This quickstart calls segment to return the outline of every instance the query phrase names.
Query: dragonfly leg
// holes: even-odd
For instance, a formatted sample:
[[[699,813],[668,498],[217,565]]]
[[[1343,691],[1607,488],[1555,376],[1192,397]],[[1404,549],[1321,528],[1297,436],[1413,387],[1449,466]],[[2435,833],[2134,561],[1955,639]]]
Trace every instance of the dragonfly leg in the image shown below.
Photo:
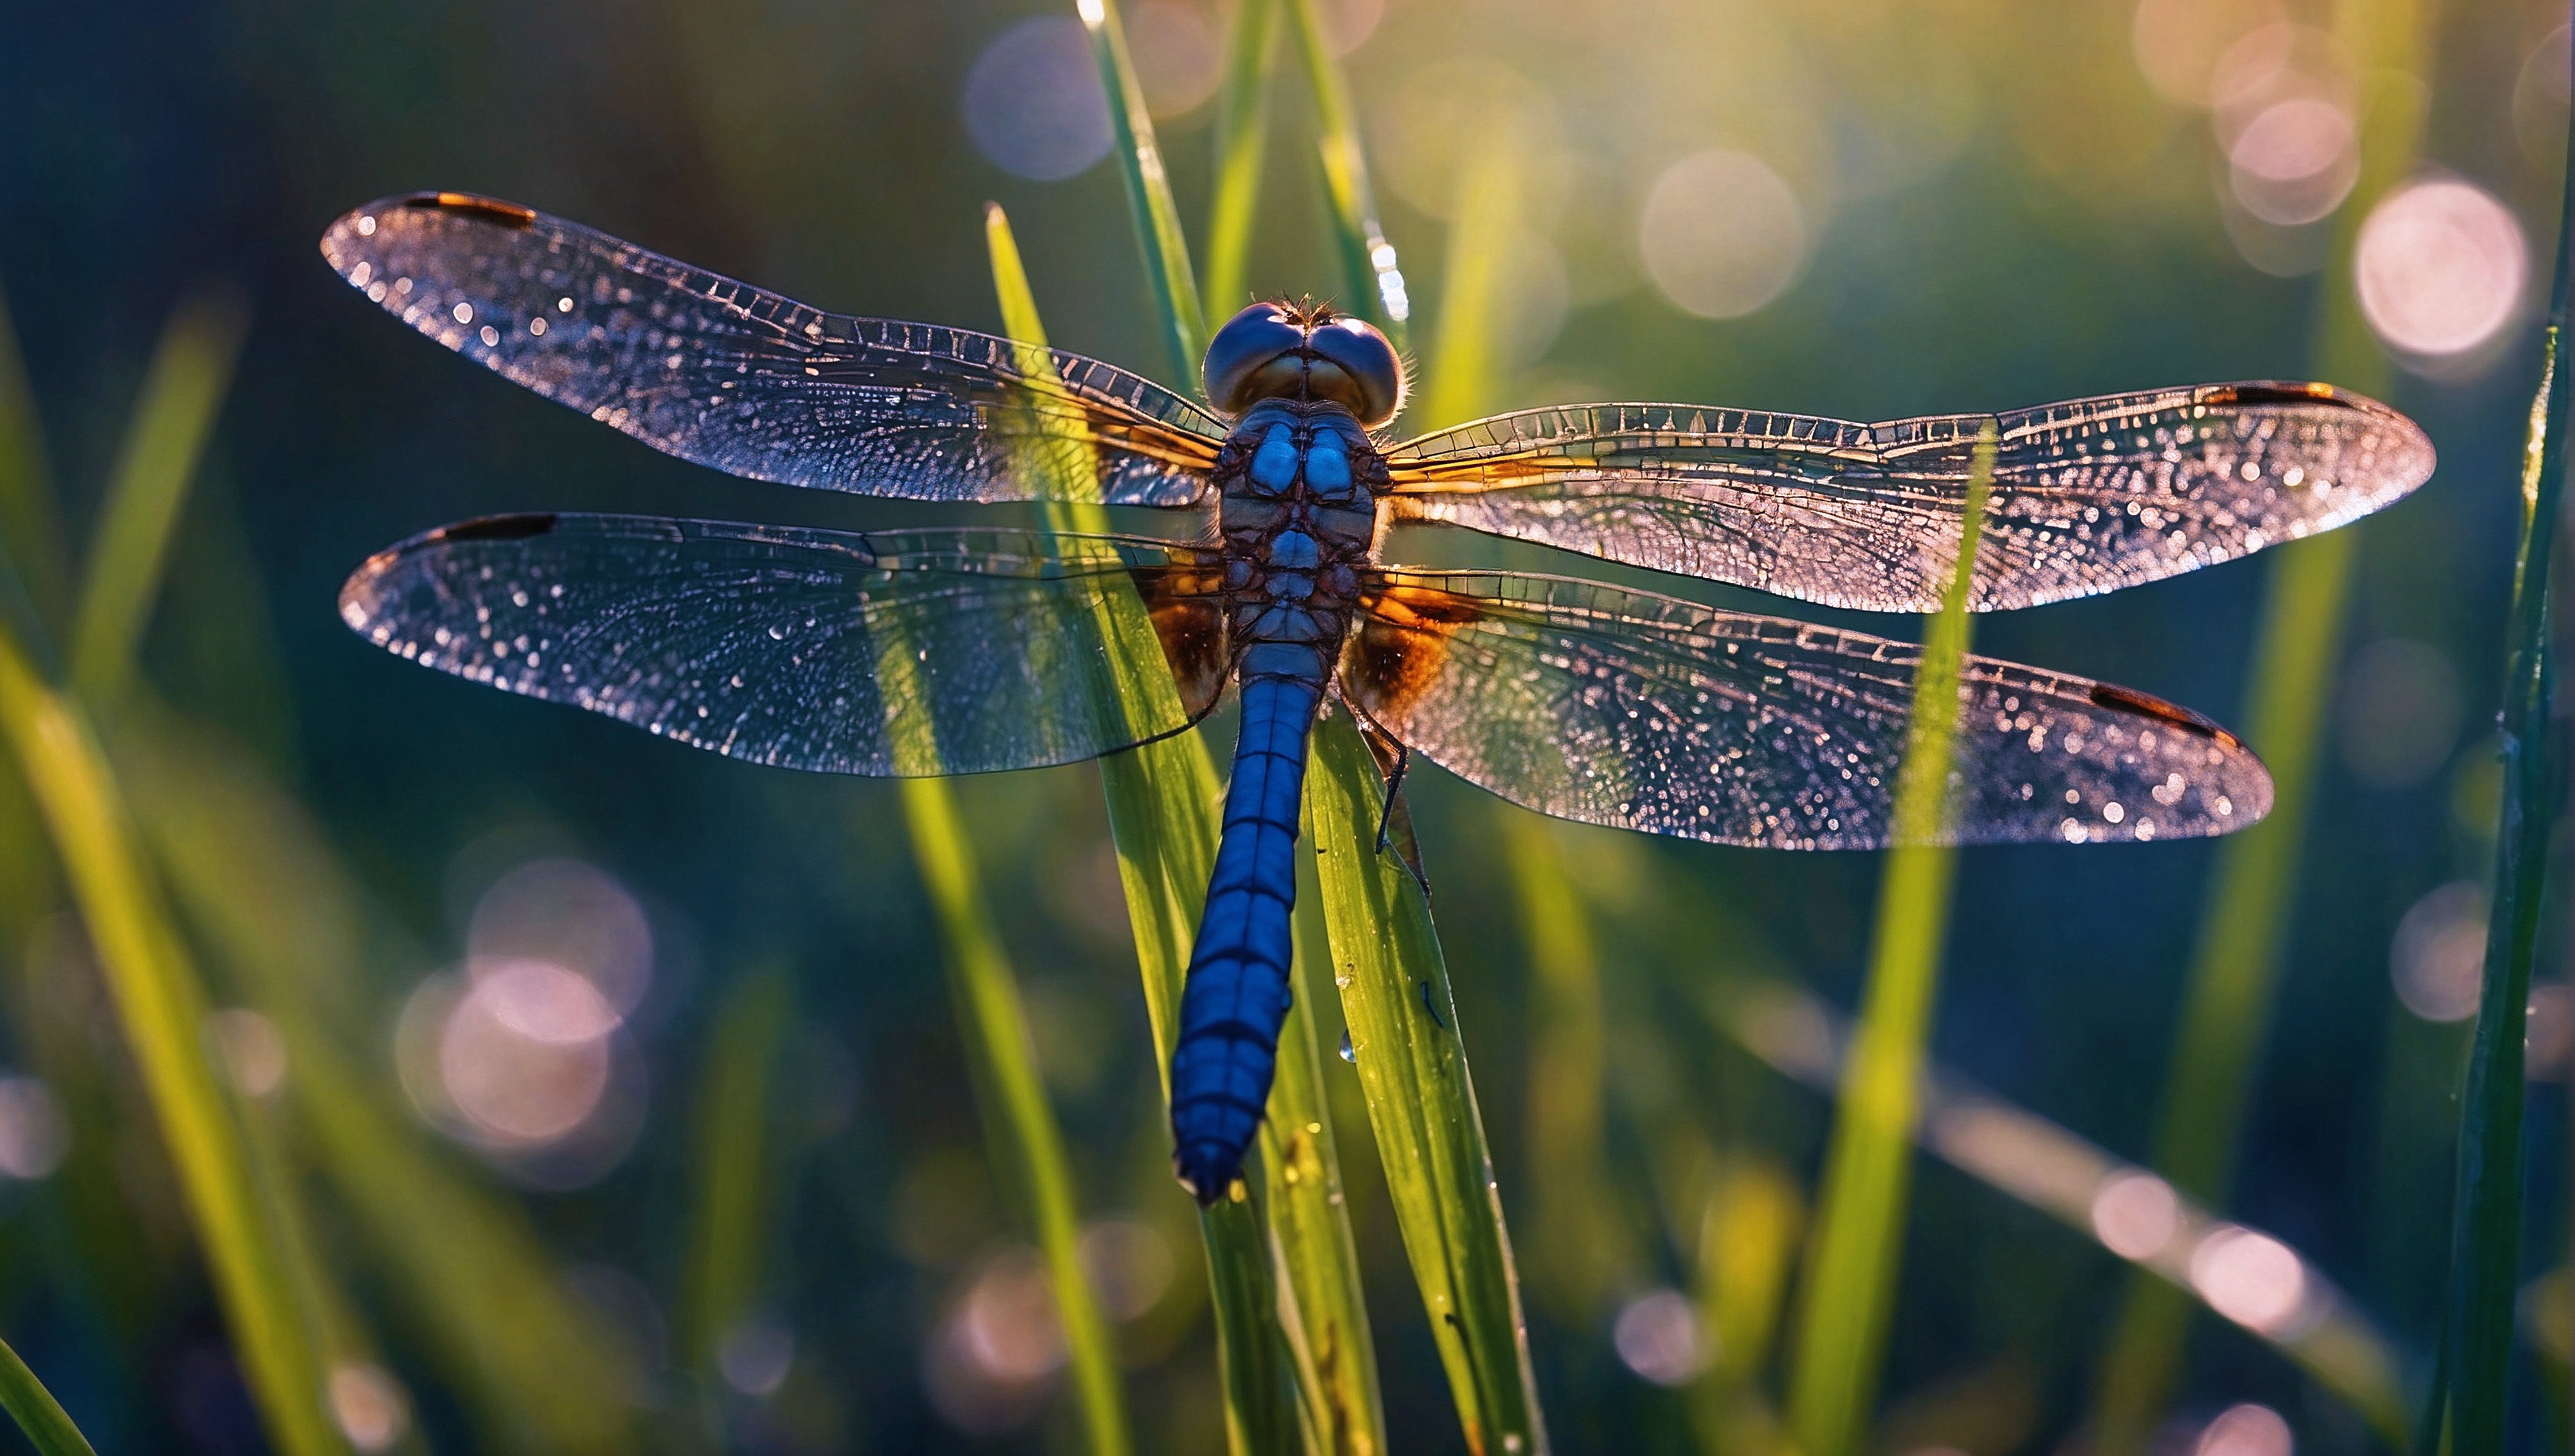
[[[1400,789],[1411,758],[1411,748],[1346,695],[1336,692],[1335,698],[1349,710],[1380,773],[1384,793],[1373,852],[1383,853],[1391,846],[1398,858],[1428,898],[1430,891],[1408,807]]]

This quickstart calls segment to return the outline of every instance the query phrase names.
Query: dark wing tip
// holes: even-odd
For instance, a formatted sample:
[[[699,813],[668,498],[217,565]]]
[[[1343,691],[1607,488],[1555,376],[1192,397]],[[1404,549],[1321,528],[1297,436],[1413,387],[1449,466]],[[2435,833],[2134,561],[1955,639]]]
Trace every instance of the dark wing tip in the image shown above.
[[[320,240],[320,249],[334,270],[347,275],[352,267],[375,251],[371,243],[387,215],[407,211],[435,211],[477,220],[519,232],[532,228],[541,216],[536,210],[502,200],[455,192],[422,192],[379,199],[354,209],[334,220]]]
[[[515,229],[526,229],[535,223],[539,215],[534,209],[506,201],[472,194],[439,191],[415,193],[396,200],[390,205],[398,207],[435,210],[464,215]]]
[[[2413,419],[2372,398],[2321,382],[2251,381],[2203,387],[2195,393],[2194,402],[2204,406],[2232,408],[2301,408],[2346,411],[2369,418],[2376,426],[2400,437],[2388,452],[2383,479],[2399,488],[2381,498],[2385,501],[2406,494],[2429,479],[2436,465],[2436,454],[2427,433]]]
[[[2152,719],[2214,741],[2227,748],[2242,748],[2241,741],[2221,726],[2201,715],[2171,702],[2113,684],[2094,683],[2088,697],[2098,707]]]
[[[436,529],[418,539],[421,544],[463,541],[499,541],[520,540],[547,534],[555,529],[559,517],[554,513],[517,513],[474,518]]]

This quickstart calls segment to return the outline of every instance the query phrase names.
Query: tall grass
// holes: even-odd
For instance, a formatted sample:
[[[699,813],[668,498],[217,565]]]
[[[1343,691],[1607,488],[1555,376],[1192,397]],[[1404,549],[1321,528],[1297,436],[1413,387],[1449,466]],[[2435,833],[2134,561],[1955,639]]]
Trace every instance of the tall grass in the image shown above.
[[[322,1405],[327,1376],[291,1251],[259,1180],[238,1112],[209,1062],[204,1030],[212,1006],[135,831],[135,817],[83,705],[45,676],[25,634],[32,625],[0,619],[0,730],[22,770],[65,870],[207,1258],[234,1343],[272,1441],[293,1456],[347,1449]],[[164,338],[148,389],[132,422],[117,494],[175,503],[183,492],[239,336],[185,313]],[[82,601],[149,600],[162,542],[151,530],[134,530],[92,558],[90,580],[134,585],[84,590]],[[0,458],[20,463],[10,474],[22,490],[40,480],[25,463],[42,458],[38,443],[23,435],[0,444]],[[10,422],[23,433],[35,423],[21,393]],[[11,511],[21,522],[51,514],[20,500]],[[41,555],[54,543],[28,541],[26,555]],[[131,635],[107,648],[130,652]]]
[[[1819,1224],[1808,1264],[1787,1404],[1788,1427],[1807,1456],[1842,1456],[1856,1447],[1872,1409],[1893,1299],[1925,1050],[1955,867],[1955,850],[1947,846],[1952,745],[1959,708],[1959,673],[1970,635],[1966,604],[1983,524],[1998,436],[1990,420],[1978,438],[1969,473],[1958,554],[1941,608],[1928,622],[1916,674],[1906,744],[1894,791],[1891,841],[1881,879],[1865,995],[1843,1079],[1819,1197]]]
[[[10,1346],[0,1341],[0,1402],[40,1456],[95,1456],[94,1450],[61,1406]]]
[[[2270,563],[2247,679],[2245,732],[2270,767],[2276,791],[2268,819],[2229,837],[2219,848],[2190,967],[2159,1113],[2153,1166],[2181,1191],[2222,1210],[2230,1201],[2240,1132],[2261,1047],[2267,1037],[2299,875],[2360,527],[2283,546]],[[2384,398],[2392,372],[2360,313],[2350,274],[2358,230],[2377,200],[2412,171],[2423,119],[2420,83],[2431,15],[2419,0],[2372,0],[2337,7],[2336,40],[2361,61],[2368,102],[2359,109],[2361,174],[2336,221],[2314,358],[2320,378]],[[2132,1275],[2100,1371],[2093,1426],[2102,1456],[2136,1456],[2178,1382],[2193,1303],[2173,1285],[2142,1272]]]
[[[761,1292],[768,1228],[775,1217],[774,1073],[793,1021],[793,980],[779,969],[738,976],[721,1001],[698,1075],[694,1167],[695,1193],[681,1306],[682,1345],[704,1391],[718,1391],[723,1343],[754,1312]]]
[[[1232,23],[1216,118],[1216,173],[1204,258],[1205,319],[1211,329],[1249,303],[1249,253],[1255,230],[1265,153],[1268,109],[1283,0],[1241,0]]]
[[[1109,99],[1115,147],[1137,222],[1137,237],[1171,358],[1175,384],[1185,387],[1196,378],[1208,336],[1189,251],[1141,83],[1130,58],[1116,0],[1077,0],[1077,10],[1089,33]]]
[[[1317,146],[1348,303],[1344,305],[1387,332],[1399,349],[1405,346],[1410,304],[1394,247],[1386,240],[1378,220],[1363,146],[1345,81],[1329,46],[1317,0],[1284,0],[1294,7],[1294,31],[1317,118]]]
[[[2570,120],[2570,141],[2541,381],[2531,409],[2521,485],[2522,516],[2510,611],[2501,728],[2503,786],[2479,1009],[2462,1111],[2442,1360],[2449,1375],[2446,1397],[2452,1451],[2458,1456],[2493,1456],[2504,1449],[2512,1369],[2525,1172],[2524,1123],[2526,1018],[2553,831],[2563,797],[2562,764],[2553,752],[2550,559],[2559,536],[2574,383],[2565,358],[2571,270],[2575,270],[2575,120]],[[2438,1413],[2422,1443],[2436,1437]]]

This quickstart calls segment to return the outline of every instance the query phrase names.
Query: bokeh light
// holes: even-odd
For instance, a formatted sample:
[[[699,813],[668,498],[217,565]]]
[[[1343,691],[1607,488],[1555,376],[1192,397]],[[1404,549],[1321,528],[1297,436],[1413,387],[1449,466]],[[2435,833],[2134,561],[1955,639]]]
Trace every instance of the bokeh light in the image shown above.
[[[1384,17],[1385,0],[1316,0],[1320,20],[1327,48],[1335,55],[1346,55],[1364,45],[1375,32]]]
[[[2348,196],[2358,176],[2359,160],[2355,122],[2346,110],[2317,96],[2298,96],[2277,102],[2258,111],[2237,135],[2228,151],[2230,185],[2237,200],[2253,215],[2271,224],[2286,226],[2314,222],[2330,214]]]
[[[2185,105],[2208,105],[2212,76],[2219,57],[2245,35],[2283,17],[2278,0],[2141,0],[2132,16],[2131,39],[2138,66],[2152,88],[2168,99]]]
[[[2304,1264],[2296,1253],[2276,1239],[2250,1229],[2225,1224],[2209,1232],[2192,1252],[2187,1269],[2191,1285],[2214,1311],[2258,1333],[2275,1338],[2287,1337],[2298,1327],[2307,1310],[2308,1280]]]
[[[365,1452],[388,1450],[406,1433],[409,1423],[409,1399],[401,1384],[383,1367],[365,1361],[339,1364],[330,1374],[327,1389],[328,1403],[335,1422],[349,1442]]]
[[[437,1041],[439,1075],[450,1101],[478,1130],[500,1145],[540,1145],[559,1140],[581,1125],[599,1105],[607,1089],[611,1061],[605,1034],[579,1036],[574,1028],[598,1018],[605,1005],[586,980],[546,961],[506,961],[490,974],[479,975],[443,1021]]]
[[[2373,786],[2397,789],[2425,781],[2449,761],[2465,717],[2465,698],[2457,671],[2446,654],[2436,647],[2411,639],[2387,638],[2367,645],[2354,654],[2342,674],[2336,728],[2343,760],[2356,777]]]
[[[2130,1260],[2145,1260],[2166,1249],[2181,1227],[2181,1207],[2174,1189],[2163,1177],[2141,1171],[2129,1171],[2104,1180],[2091,1202],[2091,1220],[2096,1235],[2108,1250]]]
[[[2531,1080],[2554,1080],[2566,1074],[2570,1053],[2575,1053],[2575,990],[2562,982],[2534,987],[2527,1007],[2525,1058],[2525,1073]]]
[[[1015,175],[1038,181],[1062,180],[1082,173],[1105,158],[1113,141],[1109,105],[1083,24],[1060,15],[1028,18],[1004,32],[987,47],[968,73],[962,99],[965,127],[976,148],[994,164]]]
[[[717,1353],[718,1371],[735,1391],[757,1398],[773,1395],[784,1385],[795,1361],[796,1342],[792,1331],[774,1318],[764,1316],[743,1322],[727,1332],[719,1342]]]
[[[2500,200],[2465,181],[2445,179],[2408,184],[2380,201],[2360,231],[2354,263],[2354,282],[2365,317],[2383,342],[2404,354],[2434,358],[2465,353],[2493,339],[2515,315],[2527,280],[2527,249],[2519,223]]]
[[[1619,1309],[1613,1324],[1613,1344],[1622,1362],[1639,1377],[1658,1385],[1675,1386],[1687,1383],[1703,1371],[1715,1353],[1704,1333],[1695,1309],[1684,1294],[1669,1288],[1650,1291],[1626,1301]]]
[[[2486,896],[2480,882],[2461,880],[2439,886],[2416,901],[2401,918],[2390,947],[2391,980],[2398,999],[2413,1015],[2439,1024],[2462,1020],[2476,1014],[2481,989],[2487,924]]]
[[[1007,1250],[984,1262],[950,1310],[930,1345],[925,1380],[934,1405],[951,1424],[972,1435],[992,1435],[1024,1425],[1042,1410],[1050,1387],[1067,1354],[1050,1279],[1036,1251],[1022,1247]]]
[[[1200,9],[1168,0],[1147,0],[1122,12],[1130,53],[1151,114],[1160,119],[1186,115],[1209,100],[1221,84],[1225,41]]]
[[[1687,156],[1664,170],[1649,191],[1639,223],[1639,246],[1646,274],[1669,301],[1688,313],[1711,319],[1733,318],[1756,311],[1779,296],[1796,278],[1811,243],[1802,207],[1781,177],[1758,158],[1739,151],[1707,151]]]
[[[71,1149],[70,1126],[55,1095],[43,1080],[29,1076],[0,1076],[0,1174],[25,1181],[47,1177],[59,1167]]]
[[[2294,1445],[2292,1433],[2285,1419],[2268,1406],[2245,1402],[2224,1410],[2202,1430],[2192,1448],[2192,1456],[2292,1456]]]
[[[1136,1319],[1151,1311],[1171,1287],[1177,1265],[1169,1241],[1151,1225],[1132,1219],[1105,1219],[1087,1225],[1080,1236],[1079,1253],[1083,1268],[1106,1313],[1120,1320]]]
[[[211,1018],[212,1039],[221,1053],[225,1067],[236,1087],[248,1096],[265,1097],[282,1087],[289,1069],[285,1037],[271,1018],[253,1009],[235,1007],[218,1010]]]
[[[524,959],[550,962],[591,981],[617,1017],[633,1014],[649,991],[654,961],[654,938],[646,912],[630,890],[619,879],[587,861],[552,855],[529,861],[501,874],[476,900],[467,935],[468,954],[473,964]]]

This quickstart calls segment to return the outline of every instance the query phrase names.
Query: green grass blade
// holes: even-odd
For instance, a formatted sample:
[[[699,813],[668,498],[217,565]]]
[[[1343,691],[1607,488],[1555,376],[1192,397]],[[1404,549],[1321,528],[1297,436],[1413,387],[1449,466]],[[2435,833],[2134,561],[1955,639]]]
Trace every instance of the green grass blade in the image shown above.
[[[246,324],[239,307],[218,297],[185,305],[166,329],[152,359],[118,461],[86,569],[72,637],[72,684],[85,701],[100,709],[112,707],[131,673],[134,654],[160,586],[169,540],[226,391]]]
[[[1038,1244],[1049,1269],[1089,1449],[1104,1456],[1132,1450],[1115,1356],[1104,1317],[1080,1261],[1078,1212],[1063,1140],[1039,1074],[1018,988],[988,914],[979,876],[946,779],[910,776],[900,782],[917,858],[940,924],[944,955],[962,1032],[985,1077],[1001,1137],[1029,1198]],[[884,678],[890,702],[903,700],[894,683]]]
[[[1312,972],[1319,941],[1308,929],[1309,915],[1300,913],[1294,922],[1293,1002],[1281,1036],[1276,1078],[1261,1136],[1266,1212],[1276,1248],[1276,1262],[1292,1295],[1280,1302],[1280,1318],[1295,1367],[1310,1450],[1334,1456],[1375,1456],[1387,1449],[1375,1356],[1341,1184],[1315,1023],[1317,987]]]
[[[41,625],[55,628],[69,609],[69,584],[64,571],[65,540],[33,399],[5,296],[0,294],[0,559],[12,567]]]
[[[48,1390],[7,1343],[0,1340],[0,1407],[5,1409],[41,1456],[96,1456],[92,1447]]]
[[[1344,306],[1379,326],[1400,349],[1406,347],[1410,303],[1395,251],[1379,225],[1354,109],[1342,74],[1324,33],[1317,0],[1293,0],[1295,36],[1317,115],[1319,157],[1331,210],[1338,255],[1350,302]]]
[[[1383,790],[1375,762],[1348,717],[1337,713],[1316,724],[1304,808],[1315,849],[1331,961],[1392,1203],[1470,1451],[1533,1453],[1546,1449],[1509,1240],[1467,1067],[1443,958],[1420,887],[1393,854],[1375,851]]]
[[[775,1161],[769,1138],[773,1072],[791,1023],[794,990],[787,974],[773,970],[738,977],[723,999],[700,1072],[693,1176],[697,1186],[682,1304],[686,1354],[708,1390],[719,1388],[718,1358],[725,1338],[752,1312],[760,1296],[775,1189],[771,1171]]]
[[[1988,421],[1977,443],[1970,471],[1958,557],[1941,607],[1926,630],[1893,807],[1893,838],[1881,879],[1867,987],[1836,1113],[1819,1200],[1819,1223],[1806,1278],[1788,1400],[1788,1425],[1807,1456],[1843,1456],[1856,1449],[1871,1413],[1891,1310],[1908,1192],[1919,1085],[1955,866],[1955,850],[1943,845],[1961,663],[1970,636],[1966,602],[1981,534],[1996,445],[1995,425]]]
[[[1216,120],[1217,171],[1204,259],[1205,321],[1213,329],[1252,301],[1248,285],[1249,256],[1257,217],[1281,0],[1241,0],[1234,16]]]
[[[1125,177],[1148,278],[1172,358],[1174,386],[1186,389],[1197,383],[1207,338],[1191,257],[1143,91],[1129,55],[1116,0],[1077,0],[1077,9],[1089,33],[1108,96],[1116,152]]]
[[[14,634],[0,633],[0,728],[32,789],[65,869],[198,1232],[239,1358],[273,1442],[289,1456],[310,1456],[347,1449],[321,1407],[324,1373],[287,1272],[288,1263],[251,1172],[240,1125],[209,1064],[202,1032],[210,1006],[138,848],[129,812],[104,753],[79,708],[38,678]]]
[[[2575,378],[2565,358],[2571,272],[2575,272],[2575,152],[2569,153],[2542,377],[2531,409],[2522,488],[2522,520],[2511,607],[2502,724],[2503,792],[2478,1016],[2462,1112],[2444,1343],[2452,1376],[2449,1392],[2452,1451],[2458,1456],[2491,1456],[2504,1450],[2523,1219],[2526,1013],[2546,885],[2550,839],[2561,797],[2552,746],[2551,556],[2559,529]]]
[[[530,1453],[607,1453],[634,1449],[625,1398],[639,1377],[612,1353],[611,1335],[565,1297],[551,1257],[520,1210],[433,1146],[389,1079],[348,1055],[375,1035],[375,1009],[363,991],[369,949],[358,882],[314,821],[256,762],[159,712],[146,700],[124,717],[116,763],[146,809],[142,825],[176,902],[244,998],[276,1022],[287,1048],[286,1096],[320,1172],[426,1345],[430,1361],[452,1384],[476,1422],[478,1449]]]
[[[1491,129],[1470,147],[1458,176],[1437,316],[1418,416],[1425,430],[1461,423],[1492,411],[1500,394],[1499,361],[1504,357],[1498,324],[1505,317],[1506,261],[1497,243],[1509,236],[1521,213],[1520,174],[1525,164],[1506,129]]]
[[[1183,983],[1218,840],[1221,785],[1201,737],[1186,732],[1100,759],[1111,831],[1130,917],[1165,1096]],[[1250,1198],[1199,1211],[1216,1319],[1230,1446],[1244,1456],[1295,1450],[1298,1442],[1292,1356],[1278,1314],[1281,1299],[1262,1207]],[[987,211],[987,240],[1007,335],[1032,350],[1032,369],[1047,370],[1045,331],[1005,212],[995,205]],[[1175,692],[1170,673],[1143,622],[1142,600],[1128,598],[1104,608],[1103,641],[1111,646],[1121,693],[1141,702]],[[1045,507],[1051,530],[1094,534],[1109,529],[1106,510],[1067,488]],[[1077,482],[1097,479],[1084,445],[1068,455],[1049,450],[1032,468],[1067,470]],[[1289,1294],[1314,1279],[1290,1273]]]
[[[2230,1200],[2238,1134],[2270,1023],[2289,917],[2293,912],[2358,534],[2350,528],[2280,548],[2269,568],[2247,679],[2245,731],[2273,773],[2275,806],[2264,822],[2230,836],[2217,850],[2166,1078],[2155,1146],[2155,1169],[2183,1191],[2222,1210]],[[2409,0],[2338,7],[2338,39],[2363,62],[2369,94],[2360,109],[2362,174],[2338,216],[2315,355],[2320,377],[2369,395],[2386,396],[2390,368],[2360,313],[2349,279],[2358,229],[2380,196],[2411,172],[2423,118],[2419,85],[2428,11]],[[2182,1290],[2141,1272],[2131,1278],[2100,1369],[2092,1421],[2101,1456],[2137,1456],[2158,1424],[2180,1377],[2194,1304]]]

